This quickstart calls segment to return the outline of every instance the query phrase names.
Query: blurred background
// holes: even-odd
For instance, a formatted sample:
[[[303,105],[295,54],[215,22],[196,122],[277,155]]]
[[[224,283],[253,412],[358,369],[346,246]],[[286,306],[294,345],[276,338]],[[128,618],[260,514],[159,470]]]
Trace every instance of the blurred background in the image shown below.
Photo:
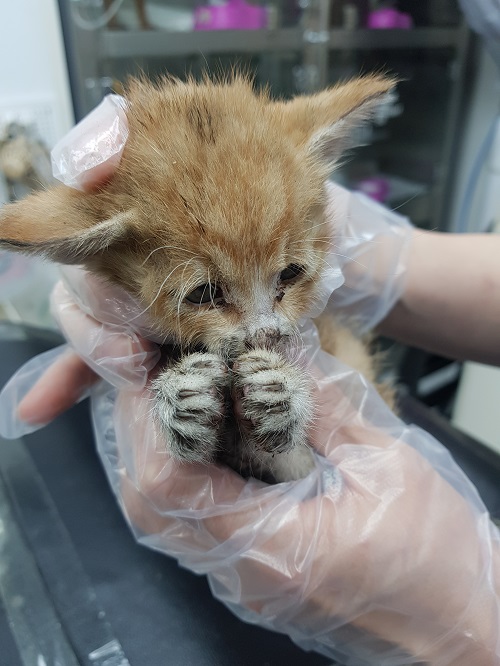
[[[347,187],[359,190],[410,218],[419,227],[445,231],[494,230],[495,220],[483,205],[498,158],[490,149],[500,98],[497,68],[480,40],[468,27],[457,0],[268,0],[263,1],[227,0],[209,2],[153,0],[3,0],[0,17],[0,203],[12,201],[51,183],[49,152],[54,143],[111,91],[119,91],[127,75],[142,72],[152,76],[166,71],[180,77],[228,70],[236,65],[254,73],[257,85],[269,85],[274,96],[285,97],[314,91],[361,72],[388,71],[401,78],[397,100],[361,137],[363,145],[334,177]],[[499,451],[494,399],[500,395],[498,371],[460,363],[381,341],[388,352],[390,371],[408,391]],[[48,328],[53,326],[48,307],[48,294],[56,276],[54,267],[3,252],[0,256],[0,317]]]

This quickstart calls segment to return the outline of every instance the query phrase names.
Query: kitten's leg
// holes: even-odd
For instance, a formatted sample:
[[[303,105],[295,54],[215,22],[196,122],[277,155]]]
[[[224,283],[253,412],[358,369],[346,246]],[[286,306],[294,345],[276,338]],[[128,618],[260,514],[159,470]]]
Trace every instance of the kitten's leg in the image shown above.
[[[162,372],[153,382],[152,388],[155,393],[155,416],[165,436],[168,448],[174,458],[188,462],[209,462],[214,460],[220,447],[225,414],[225,390],[228,383],[227,369],[222,359],[215,355],[206,353],[193,353],[185,356],[172,366]]]
[[[391,409],[396,409],[396,398],[394,386],[389,382],[379,383],[377,379],[384,362],[384,354],[370,352],[369,339],[366,335],[363,339],[357,338],[350,330],[338,324],[332,314],[324,312],[314,322],[318,329],[322,349],[323,349],[360,373],[373,384],[383,399]]]
[[[239,357],[233,368],[235,411],[242,432],[244,455],[248,460],[248,466],[262,476],[271,475],[277,482],[299,478],[307,475],[314,465],[312,454],[307,445],[307,430],[312,417],[312,405],[308,383],[303,371],[285,360],[281,355],[273,351],[260,349],[250,351]]]
[[[258,476],[264,480],[269,476],[274,481],[278,483],[302,479],[308,475],[315,467],[314,459],[312,451],[308,445],[304,443],[294,447],[288,451],[275,454],[259,451],[254,452],[254,459],[252,465],[259,472]]]

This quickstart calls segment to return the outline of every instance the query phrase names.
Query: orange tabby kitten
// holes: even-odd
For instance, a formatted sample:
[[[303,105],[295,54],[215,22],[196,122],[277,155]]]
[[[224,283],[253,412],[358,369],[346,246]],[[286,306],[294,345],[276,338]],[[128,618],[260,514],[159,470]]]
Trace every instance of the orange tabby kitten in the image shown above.
[[[144,303],[159,333],[173,346],[173,353],[154,381],[156,419],[163,430],[172,456],[185,461],[209,461],[218,456],[243,473],[280,481],[303,477],[314,465],[307,444],[307,430],[312,409],[306,376],[286,356],[299,321],[314,301],[327,250],[324,213],[326,179],[348,145],[353,131],[386,99],[395,82],[382,76],[361,77],[321,93],[288,101],[272,101],[266,92],[255,93],[246,78],[237,76],[228,81],[182,82],[166,78],[156,85],[134,79],[127,89],[129,136],[122,159],[111,181],[90,194],[61,186],[5,207],[0,214],[0,247],[44,256],[58,262],[79,264],[122,286]],[[326,314],[317,321],[323,348],[373,379],[372,359],[364,346]]]

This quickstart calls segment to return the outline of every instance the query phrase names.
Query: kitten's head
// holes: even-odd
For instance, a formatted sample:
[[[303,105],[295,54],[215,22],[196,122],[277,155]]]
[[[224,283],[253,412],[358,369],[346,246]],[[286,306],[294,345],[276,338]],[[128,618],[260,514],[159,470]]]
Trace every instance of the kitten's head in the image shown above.
[[[379,75],[357,79],[318,94],[285,102],[272,101],[266,93],[255,93],[250,83],[240,76],[224,82],[163,80],[157,85],[134,79],[127,90],[129,134],[123,157],[111,181],[92,193],[84,193],[62,186],[4,208],[0,217],[0,245],[6,248],[46,256],[58,262],[80,264],[121,285],[141,300],[159,333],[186,345],[200,345],[231,358],[252,346],[273,346],[287,341],[300,317],[310,309],[325,262],[331,231],[323,216],[325,179],[342,156],[356,127],[371,116],[395,83]]]

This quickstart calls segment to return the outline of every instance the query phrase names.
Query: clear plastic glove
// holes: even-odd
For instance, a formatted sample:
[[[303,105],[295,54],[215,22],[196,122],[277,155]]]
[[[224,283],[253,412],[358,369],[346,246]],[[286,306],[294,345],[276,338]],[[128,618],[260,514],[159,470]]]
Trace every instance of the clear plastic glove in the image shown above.
[[[303,328],[304,360],[316,383],[317,419],[310,436],[317,453],[317,467],[305,480],[272,486],[253,480],[246,481],[226,467],[179,464],[168,455],[168,447],[151,416],[151,396],[143,353],[153,367],[156,352],[137,335],[123,329],[117,338],[114,326],[97,321],[73,303],[61,287],[54,297],[54,307],[64,332],[82,354],[81,339],[93,339],[98,329],[100,344],[90,346],[86,360],[98,373],[106,374],[117,358],[128,380],[118,389],[105,382],[92,385],[92,405],[98,449],[112,487],[138,541],[176,558],[185,568],[208,576],[214,595],[243,619],[286,634],[300,645],[350,664],[438,664],[475,665],[500,663],[499,628],[500,606],[497,590],[500,581],[498,536],[474,488],[442,447],[429,434],[401,422],[360,375],[320,350],[314,326]],[[66,361],[51,371],[52,386],[64,381],[74,395],[80,379]],[[20,404],[25,418],[55,398],[35,387]],[[124,353],[131,344],[135,351],[127,361]],[[81,284],[72,288],[82,294]]]
[[[0,394],[0,435],[9,438],[15,438],[39,429],[77,402],[88,396],[90,388],[100,377],[120,389],[145,387],[150,372],[160,359],[160,351],[157,345],[148,338],[154,337],[138,306],[128,294],[117,287],[113,287],[79,268],[69,267],[63,269],[63,280],[56,285],[51,298],[52,312],[62,332],[71,343],[49,351],[30,360],[9,380]]]
[[[318,378],[316,399],[320,407],[316,429],[310,434],[318,454],[317,469],[302,481],[270,487],[256,481],[244,481],[228,468],[177,464],[159,444],[161,436],[150,417],[150,395],[147,389],[136,393],[109,393],[103,386],[94,406],[100,436],[98,446],[116,495],[139,542],[170,555],[191,571],[207,575],[214,594],[242,619],[289,635],[297,644],[349,664],[420,664],[499,664],[498,536],[473,488],[439,444],[423,431],[403,425],[385,406],[372,388],[356,373],[319,353],[311,369]]]
[[[406,218],[384,207],[360,193],[353,193],[331,182],[327,186],[328,199],[326,213],[328,220],[339,220],[340,224],[334,228],[334,243],[329,264],[339,263],[344,277],[344,284],[335,290],[330,290],[331,295],[327,307],[359,334],[372,330],[385,318],[404,292],[408,260],[413,234],[413,228]]]
[[[126,116],[126,101],[120,95],[107,95],[99,105],[76,125],[53,149],[51,153],[52,170],[54,177],[66,185],[83,191],[88,190],[109,180],[120,161],[128,135],[128,124]]]

